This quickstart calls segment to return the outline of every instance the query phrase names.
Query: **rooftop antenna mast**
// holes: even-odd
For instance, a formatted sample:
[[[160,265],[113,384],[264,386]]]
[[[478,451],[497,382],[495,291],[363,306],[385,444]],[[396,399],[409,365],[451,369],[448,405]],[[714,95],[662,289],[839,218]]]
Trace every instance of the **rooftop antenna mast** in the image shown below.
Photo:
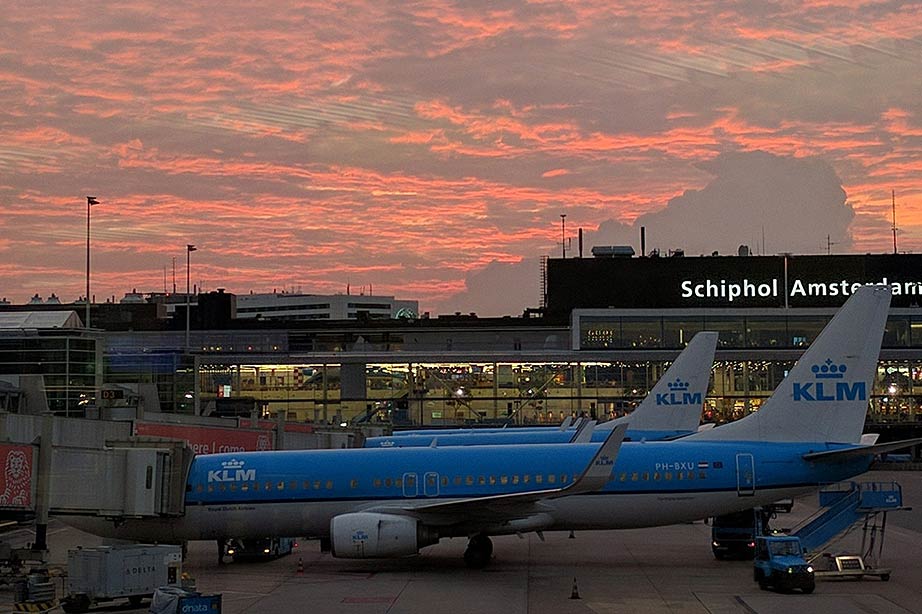
[[[827,251],[827,255],[831,255],[831,246],[837,244],[837,242],[832,242],[831,239],[831,235],[827,234],[827,239],[826,243]]]
[[[566,241],[565,222],[566,214],[560,214],[561,222],[561,229],[562,235],[561,233],[562,238],[561,242],[562,250],[562,258],[566,259]]]
[[[893,246],[893,253],[896,254],[898,253],[897,248],[897,232],[896,219],[895,196],[895,190],[891,190],[892,208],[892,218],[893,222],[892,226]]]

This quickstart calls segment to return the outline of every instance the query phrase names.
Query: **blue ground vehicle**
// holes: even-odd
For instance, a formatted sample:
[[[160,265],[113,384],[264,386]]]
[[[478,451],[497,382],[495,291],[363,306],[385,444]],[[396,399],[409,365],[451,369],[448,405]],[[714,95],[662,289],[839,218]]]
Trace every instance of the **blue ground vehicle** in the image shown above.
[[[805,593],[813,593],[815,586],[814,568],[804,559],[803,552],[799,538],[790,536],[761,536],[756,538],[754,562],[754,579],[763,590],[769,587],[779,591],[788,591],[799,588]]]

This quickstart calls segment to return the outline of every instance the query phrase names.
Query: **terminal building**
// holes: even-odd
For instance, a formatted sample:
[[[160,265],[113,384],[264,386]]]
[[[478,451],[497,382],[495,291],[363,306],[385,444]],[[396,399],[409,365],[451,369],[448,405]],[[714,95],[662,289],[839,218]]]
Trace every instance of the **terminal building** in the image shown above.
[[[163,411],[204,415],[254,411],[290,421],[330,424],[443,425],[496,423],[551,424],[570,414],[587,414],[602,420],[628,412],[643,398],[695,332],[715,329],[720,335],[711,387],[703,408],[703,420],[721,423],[757,410],[857,284],[887,283],[894,293],[869,414],[870,429],[898,430],[901,437],[922,432],[922,255],[634,257],[626,250],[598,250],[598,257],[547,260],[544,303],[519,317],[481,318],[471,315],[413,317],[414,302],[379,297],[342,295],[347,316],[312,318],[311,295],[279,295],[262,303],[221,292],[198,295],[186,334],[184,307],[177,305],[174,317],[144,305],[111,304],[92,318],[94,328],[79,335],[94,339],[101,357],[95,374],[103,385],[155,384]],[[17,371],[17,353],[0,356],[6,372]],[[283,317],[294,304],[300,304],[297,318]],[[389,303],[389,315],[368,305]],[[30,309],[30,305],[0,309]]]

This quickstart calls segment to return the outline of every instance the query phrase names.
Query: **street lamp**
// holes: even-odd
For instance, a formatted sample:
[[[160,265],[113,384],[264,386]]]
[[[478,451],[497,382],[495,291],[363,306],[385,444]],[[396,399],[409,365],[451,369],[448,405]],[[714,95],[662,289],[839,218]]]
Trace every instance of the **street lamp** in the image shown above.
[[[186,351],[188,352],[190,348],[190,315],[191,303],[190,299],[191,291],[190,287],[191,253],[197,249],[193,244],[187,244],[187,278],[186,301],[186,319],[185,342]]]
[[[90,218],[91,206],[100,204],[95,196],[86,196],[87,206],[87,224],[86,247],[86,294],[85,317],[85,327],[90,328]]]

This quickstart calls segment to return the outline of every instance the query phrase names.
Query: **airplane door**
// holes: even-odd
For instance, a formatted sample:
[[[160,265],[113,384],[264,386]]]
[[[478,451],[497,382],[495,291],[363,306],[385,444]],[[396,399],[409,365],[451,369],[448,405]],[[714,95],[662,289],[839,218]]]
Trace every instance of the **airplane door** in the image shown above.
[[[439,493],[439,474],[435,472],[427,472],[424,476],[424,494],[428,497],[436,497]]]
[[[738,493],[739,496],[753,496],[755,488],[754,463],[753,455],[748,453],[736,454]]]
[[[413,473],[405,473],[403,476],[403,495],[406,497],[415,497],[418,495],[417,474]]]

